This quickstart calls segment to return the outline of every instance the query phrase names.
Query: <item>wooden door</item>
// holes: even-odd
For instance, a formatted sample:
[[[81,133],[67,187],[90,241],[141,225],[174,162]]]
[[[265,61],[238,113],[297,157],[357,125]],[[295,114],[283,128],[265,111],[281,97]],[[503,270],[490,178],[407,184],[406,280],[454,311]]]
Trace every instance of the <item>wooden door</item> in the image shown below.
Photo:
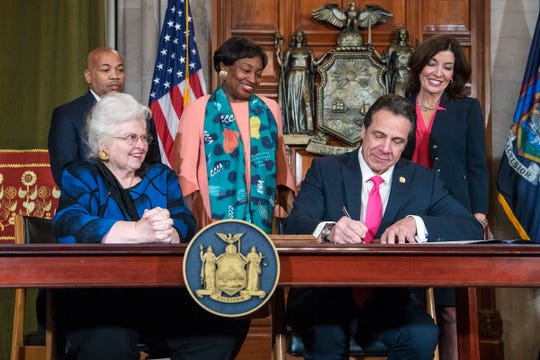
[[[379,52],[385,52],[391,42],[393,34],[399,26],[404,26],[409,30],[411,44],[414,45],[435,34],[446,33],[456,37],[464,48],[472,66],[472,96],[479,98],[487,116],[489,109],[489,71],[490,67],[489,48],[489,20],[490,0],[393,0],[379,1],[369,0],[365,1],[355,0],[356,8],[363,9],[366,4],[376,4],[392,12],[394,17],[389,21],[373,27],[372,43]],[[327,23],[320,22],[311,16],[311,11],[329,2],[337,3],[344,10],[350,1],[344,0],[335,1],[321,0],[213,0],[212,54],[223,41],[232,36],[246,37],[261,45],[266,51],[269,58],[269,63],[263,75],[263,81],[259,93],[277,98],[277,83],[279,74],[274,52],[274,32],[279,31],[284,37],[284,48],[288,47],[293,32],[297,29],[304,29],[308,43],[316,57],[320,57],[323,53],[336,46],[337,37],[340,30]],[[217,73],[212,73],[212,85],[217,85]],[[363,35],[366,42],[366,30]]]

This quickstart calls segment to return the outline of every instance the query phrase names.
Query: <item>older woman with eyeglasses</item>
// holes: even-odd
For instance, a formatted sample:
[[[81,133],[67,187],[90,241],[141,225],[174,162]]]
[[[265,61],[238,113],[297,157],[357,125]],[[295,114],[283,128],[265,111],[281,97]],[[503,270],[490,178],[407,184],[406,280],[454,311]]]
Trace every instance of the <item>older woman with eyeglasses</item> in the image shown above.
[[[138,103],[134,98],[127,94],[115,93],[104,97],[92,110],[87,118],[86,131],[90,152],[87,156],[88,160],[77,163],[64,171],[62,179],[62,194],[57,215],[54,221],[54,228],[59,241],[65,243],[179,243],[181,239],[187,242],[194,233],[195,221],[183,200],[175,173],[162,164],[147,165],[142,166],[151,138],[146,131],[146,120],[150,115],[149,109]],[[88,231],[87,225],[91,225],[93,231]]]
[[[63,171],[60,204],[53,222],[53,228],[59,242],[70,243],[136,244],[143,243],[169,244],[190,241],[196,229],[195,219],[185,204],[175,171],[162,164],[142,164],[152,138],[147,134],[146,120],[150,115],[149,109],[127,94],[113,93],[103,97],[94,107],[87,118],[87,139],[90,151],[86,160],[72,163]],[[147,345],[160,344],[160,351],[173,359],[232,359],[238,346],[234,319],[222,318],[208,313],[194,303],[185,289],[68,289],[55,293],[54,314],[60,333],[65,335],[69,348],[74,350],[77,359],[139,359],[137,345],[141,340]],[[242,327],[241,340],[245,335]]]

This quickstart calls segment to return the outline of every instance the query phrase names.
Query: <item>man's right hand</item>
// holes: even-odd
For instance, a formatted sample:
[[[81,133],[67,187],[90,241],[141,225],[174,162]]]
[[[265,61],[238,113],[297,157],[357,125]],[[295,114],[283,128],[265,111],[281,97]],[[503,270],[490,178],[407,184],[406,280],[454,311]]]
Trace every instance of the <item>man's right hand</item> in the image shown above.
[[[351,219],[351,218],[344,216],[339,220],[334,227],[332,232],[329,237],[329,240],[335,243],[344,244],[360,244],[364,243],[363,239],[368,231],[367,227],[360,221]]]

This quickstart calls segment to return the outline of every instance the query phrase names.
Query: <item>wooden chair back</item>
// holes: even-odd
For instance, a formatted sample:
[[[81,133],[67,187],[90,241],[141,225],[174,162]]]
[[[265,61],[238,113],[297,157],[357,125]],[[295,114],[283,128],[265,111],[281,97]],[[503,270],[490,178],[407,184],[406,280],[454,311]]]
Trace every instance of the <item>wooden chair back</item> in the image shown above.
[[[15,295],[14,316],[12,340],[11,360],[52,360],[56,359],[56,333],[52,313],[53,296],[51,291],[46,291],[46,321],[45,338],[42,345],[31,345],[25,344],[24,337],[24,316],[26,300],[26,289],[22,288],[17,288]],[[50,243],[56,243],[56,238],[51,227],[52,220],[21,215],[16,213],[15,218],[15,244]],[[145,352],[146,346],[140,343],[140,360],[153,359]]]
[[[46,292],[47,299],[45,339],[44,344],[40,345],[31,345],[25,344],[24,337],[24,321],[27,290],[23,288],[17,288],[15,291],[15,298],[13,324],[11,355],[11,360],[53,360],[55,351],[54,336],[54,324],[52,318],[50,292]],[[51,227],[51,220],[15,214],[15,244],[45,243],[55,243],[56,241],[54,234]]]

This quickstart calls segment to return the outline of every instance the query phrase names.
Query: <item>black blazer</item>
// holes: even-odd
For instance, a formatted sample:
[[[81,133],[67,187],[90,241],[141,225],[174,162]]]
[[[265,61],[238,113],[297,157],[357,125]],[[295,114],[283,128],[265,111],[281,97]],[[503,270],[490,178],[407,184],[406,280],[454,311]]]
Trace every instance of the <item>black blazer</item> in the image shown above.
[[[390,196],[376,238],[380,237],[386,228],[408,215],[418,215],[423,219],[429,234],[429,241],[459,240],[474,239],[478,240],[483,238],[483,231],[480,224],[471,213],[450,196],[440,179],[429,169],[401,158],[394,168]],[[350,153],[314,159],[310,168],[307,172],[300,191],[294,202],[293,208],[285,223],[284,232],[291,234],[311,234],[321,221],[336,221],[343,216],[342,207],[346,206],[352,218],[360,219],[362,177],[358,157],[359,149]]]
[[[450,102],[445,93],[441,99],[440,105],[446,109],[437,111],[432,128],[429,146],[433,169],[440,177],[451,194],[472,213],[478,212],[487,214],[489,203],[489,175],[487,165],[486,145],[484,121],[480,104],[477,99],[466,97]],[[415,146],[415,139],[408,143],[402,156],[411,160]],[[416,102],[416,96],[412,96],[411,100]]]
[[[57,185],[61,188],[61,177],[63,169],[73,161],[85,158],[89,150],[84,138],[86,116],[97,101],[89,90],[86,94],[68,103],[61,105],[53,110],[50,128],[48,138],[48,145],[52,174]],[[148,131],[155,139],[149,146],[147,154],[145,159],[147,163],[155,163],[161,161],[154,123],[152,119],[147,120],[147,127]]]

